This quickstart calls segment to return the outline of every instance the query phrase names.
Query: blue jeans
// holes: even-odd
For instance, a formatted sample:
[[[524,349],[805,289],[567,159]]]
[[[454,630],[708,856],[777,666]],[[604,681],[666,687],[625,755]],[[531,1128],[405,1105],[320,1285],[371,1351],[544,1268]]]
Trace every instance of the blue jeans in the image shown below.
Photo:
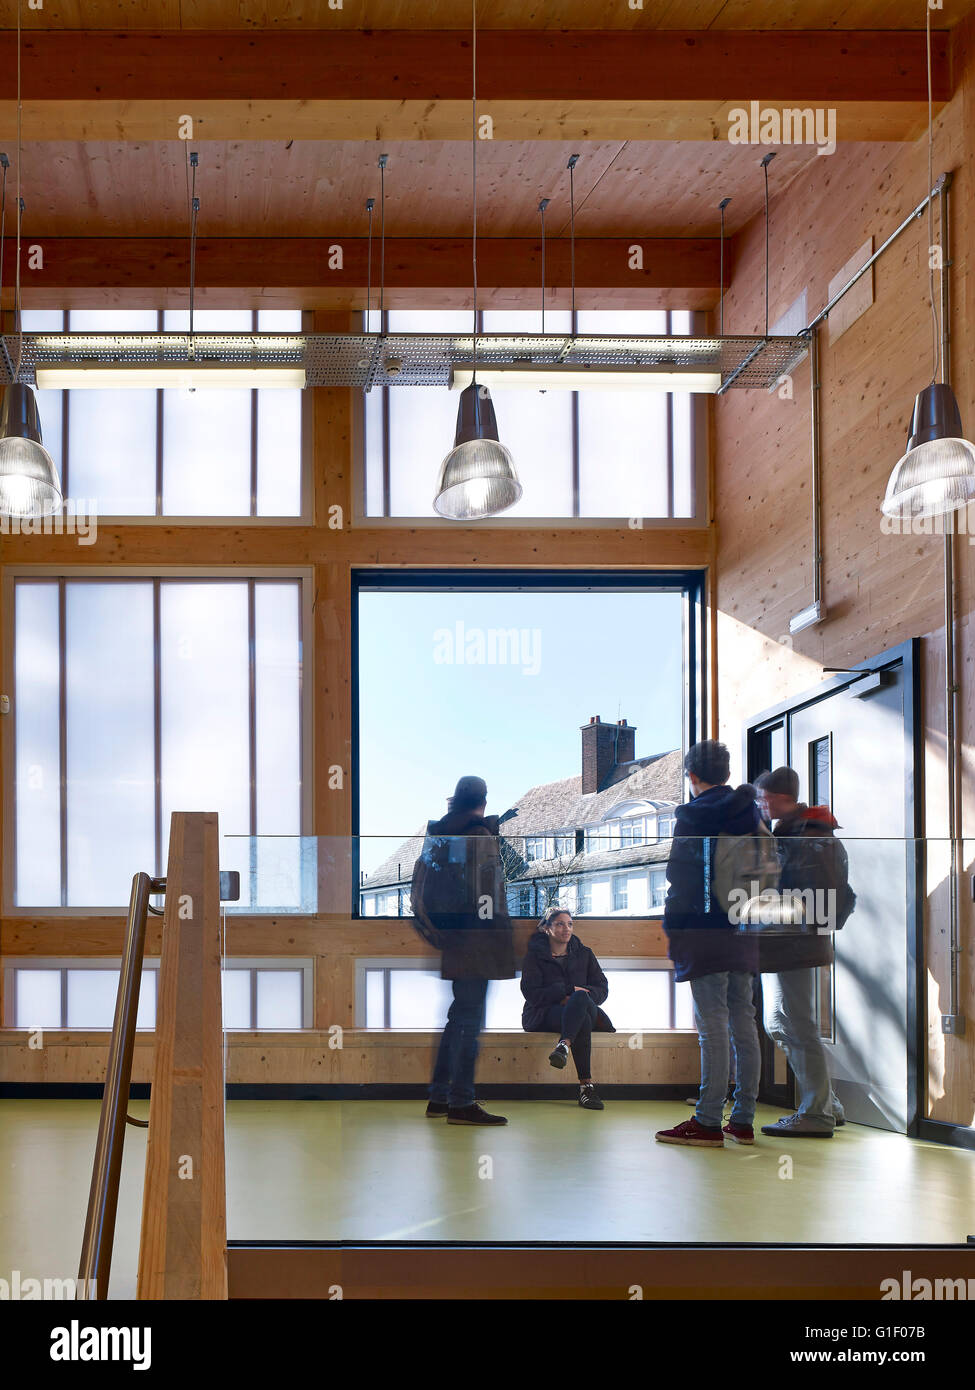
[[[478,1038],[483,1025],[488,984],[487,979],[458,979],[453,982],[453,1001],[448,1011],[447,1020],[440,1043],[429,1091],[429,1099],[436,1104],[446,1104],[452,1108],[470,1106],[475,1100],[474,1075],[478,1049]]]
[[[764,1027],[769,1037],[784,1050],[797,1081],[800,1099],[797,1113],[811,1126],[832,1132],[836,1119],[843,1119],[842,1106],[832,1091],[826,1050],[815,1018],[815,995],[818,973],[814,967],[762,975]]]
[[[703,1126],[720,1129],[730,1069],[729,1029],[736,1057],[736,1086],[730,1122],[746,1126],[753,1124],[761,1070],[761,1057],[753,1000],[753,976],[747,972],[715,972],[690,981],[701,1053],[701,1084],[696,1113],[697,1120]]]

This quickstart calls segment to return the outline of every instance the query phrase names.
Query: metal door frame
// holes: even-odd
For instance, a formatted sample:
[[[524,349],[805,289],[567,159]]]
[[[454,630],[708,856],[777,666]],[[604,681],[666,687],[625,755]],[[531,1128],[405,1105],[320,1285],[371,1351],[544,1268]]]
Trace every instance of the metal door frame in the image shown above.
[[[815,688],[775,704],[742,723],[742,764],[747,776],[755,775],[749,761],[756,736],[765,725],[785,722],[787,759],[790,766],[794,765],[790,715],[819,703],[855,683],[865,673],[901,666],[904,673],[905,794],[904,821],[906,836],[907,886],[907,1135],[917,1137],[919,1131],[920,1105],[924,1091],[921,1067],[927,1058],[922,1003],[925,998],[923,978],[924,965],[923,914],[924,893],[923,786],[924,755],[920,679],[920,638],[915,637],[831,676]]]

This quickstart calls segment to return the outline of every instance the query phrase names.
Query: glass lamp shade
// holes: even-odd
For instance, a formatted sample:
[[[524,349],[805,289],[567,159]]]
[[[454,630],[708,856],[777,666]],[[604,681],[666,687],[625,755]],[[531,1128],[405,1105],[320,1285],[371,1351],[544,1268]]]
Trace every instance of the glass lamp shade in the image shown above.
[[[0,515],[25,518],[52,514],[60,510],[62,503],[60,483],[54,461],[43,446],[36,403],[33,392],[29,386],[16,383],[6,387],[0,410]]]
[[[882,505],[883,515],[903,520],[948,514],[975,500],[975,446],[964,438],[958,406],[951,388],[942,383],[925,388],[916,399],[907,450],[892,472]]]
[[[488,389],[473,383],[461,393],[454,446],[441,465],[434,507],[439,514],[449,519],[468,520],[492,516],[514,505],[522,495],[522,487],[517,478],[512,457],[508,449],[499,442],[495,413]]]

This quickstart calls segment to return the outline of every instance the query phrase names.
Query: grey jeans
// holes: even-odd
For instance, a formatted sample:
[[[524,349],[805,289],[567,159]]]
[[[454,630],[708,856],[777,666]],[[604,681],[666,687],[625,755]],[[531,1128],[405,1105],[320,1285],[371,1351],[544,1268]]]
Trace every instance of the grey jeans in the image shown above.
[[[833,1131],[835,1119],[843,1119],[843,1109],[832,1091],[826,1049],[817,1024],[815,1014],[816,968],[803,968],[762,976],[764,1026],[769,1037],[784,1050],[797,1081],[800,1099],[797,1113],[811,1126]]]
[[[734,1045],[736,1060],[736,1086],[730,1122],[747,1127],[753,1123],[761,1070],[761,1056],[753,1000],[753,977],[750,972],[714,972],[690,981],[701,1053],[701,1086],[696,1112],[697,1122],[706,1127],[721,1129],[723,1104],[727,1093],[730,1058],[730,1043]]]

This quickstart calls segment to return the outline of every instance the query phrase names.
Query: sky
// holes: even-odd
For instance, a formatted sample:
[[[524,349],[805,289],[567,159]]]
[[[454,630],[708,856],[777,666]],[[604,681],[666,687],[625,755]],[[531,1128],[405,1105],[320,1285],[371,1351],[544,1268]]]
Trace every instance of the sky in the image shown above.
[[[636,727],[637,758],[682,746],[682,600],[679,594],[631,593],[464,592],[404,593],[385,591],[359,594],[359,708],[361,869],[370,873],[400,842],[446,811],[446,800],[461,775],[483,776],[488,786],[488,814],[502,814],[531,786],[580,774],[582,725],[598,714],[606,723],[623,718]],[[490,634],[513,629],[518,638],[491,641]]]

